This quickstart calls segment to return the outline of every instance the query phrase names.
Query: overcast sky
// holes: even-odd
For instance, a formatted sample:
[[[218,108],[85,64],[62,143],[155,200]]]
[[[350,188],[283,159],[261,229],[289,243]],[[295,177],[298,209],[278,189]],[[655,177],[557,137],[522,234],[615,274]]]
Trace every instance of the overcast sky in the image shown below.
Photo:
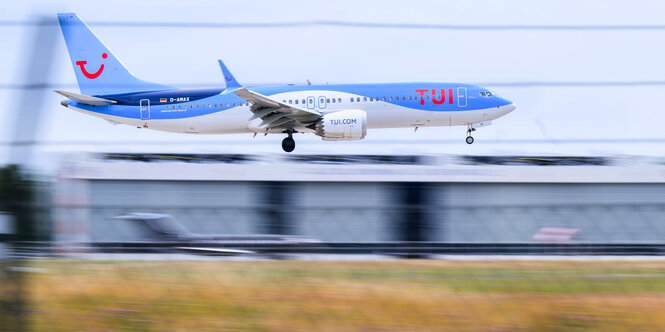
[[[54,20],[57,12],[76,12],[130,70],[143,79],[182,87],[223,85],[216,59],[223,59],[241,83],[255,84],[270,83],[345,83],[422,81],[454,81],[484,84],[517,104],[516,111],[475,132],[476,144],[465,145],[465,127],[406,129],[371,130],[363,142],[324,142],[314,135],[297,135],[297,153],[452,153],[475,154],[526,153],[553,154],[638,154],[663,156],[665,141],[665,104],[665,1],[501,1],[283,1],[103,1],[3,1],[0,6],[1,36],[4,47],[0,57],[0,100],[2,104],[0,142],[11,141],[16,117],[26,113],[21,100],[41,98],[40,118],[31,120],[38,129],[39,151],[73,150],[244,153],[280,153],[281,134],[254,138],[250,135],[201,136],[167,133],[116,125],[60,107],[62,97],[52,92],[55,88],[78,92],[72,67],[58,25],[47,26],[56,40],[50,52],[32,55],[35,34],[39,26],[28,24],[44,17]],[[186,27],[190,23],[281,23],[312,23],[285,27]],[[540,26],[540,29],[442,29],[441,25],[464,26]],[[42,73],[30,73],[30,66],[41,59],[52,62],[52,70]],[[30,83],[48,83],[48,87],[28,94],[18,86]],[[317,24],[323,21],[354,23],[387,23],[379,27],[362,27],[357,25]],[[136,22],[178,23],[174,26],[136,26]],[[1,145],[0,157],[4,158],[8,146]],[[605,82],[621,83],[607,86],[595,84]],[[579,30],[578,26],[602,28]],[[540,83],[566,83],[556,86]]]

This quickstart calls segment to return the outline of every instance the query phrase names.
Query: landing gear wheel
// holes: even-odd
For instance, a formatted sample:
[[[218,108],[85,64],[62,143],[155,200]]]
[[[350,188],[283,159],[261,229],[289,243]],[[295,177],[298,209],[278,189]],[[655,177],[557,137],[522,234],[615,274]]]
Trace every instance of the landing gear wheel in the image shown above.
[[[475,127],[474,129],[470,123],[468,126],[466,141],[466,143],[470,145],[471,144],[474,142],[474,138],[471,136],[472,132],[476,130]]]
[[[285,152],[292,152],[295,148],[295,141],[290,134],[289,137],[284,138],[282,142],[282,147]]]

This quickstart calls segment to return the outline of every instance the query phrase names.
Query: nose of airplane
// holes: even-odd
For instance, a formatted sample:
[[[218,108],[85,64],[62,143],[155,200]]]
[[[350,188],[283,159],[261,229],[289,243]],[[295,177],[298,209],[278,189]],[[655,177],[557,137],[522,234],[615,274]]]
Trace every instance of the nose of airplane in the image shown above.
[[[515,104],[511,101],[503,98],[499,98],[498,102],[497,100],[497,105],[499,116],[502,116],[511,112],[516,108]]]

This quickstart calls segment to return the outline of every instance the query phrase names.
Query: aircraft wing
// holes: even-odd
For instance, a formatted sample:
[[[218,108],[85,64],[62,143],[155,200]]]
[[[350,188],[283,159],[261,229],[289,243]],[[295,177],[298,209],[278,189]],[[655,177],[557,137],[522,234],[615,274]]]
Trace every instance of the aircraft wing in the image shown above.
[[[250,110],[253,114],[249,121],[259,118],[263,120],[258,126],[266,129],[275,128],[291,128],[301,125],[308,125],[320,119],[321,115],[318,111],[306,109],[287,104],[244,88],[240,88],[232,92],[238,96],[251,104]]]
[[[228,256],[254,254],[255,252],[247,250],[235,249],[223,248],[201,247],[174,247],[177,249],[197,254],[207,255]]]

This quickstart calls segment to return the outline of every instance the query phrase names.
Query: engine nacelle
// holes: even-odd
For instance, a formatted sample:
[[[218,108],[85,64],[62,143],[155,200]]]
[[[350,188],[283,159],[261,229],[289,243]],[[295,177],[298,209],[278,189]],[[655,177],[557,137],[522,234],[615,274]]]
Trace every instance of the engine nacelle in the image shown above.
[[[362,110],[343,110],[324,114],[321,120],[317,122],[315,127],[316,135],[321,136],[323,140],[333,141],[352,140],[358,140],[362,139],[366,136],[367,128],[366,112]]]

